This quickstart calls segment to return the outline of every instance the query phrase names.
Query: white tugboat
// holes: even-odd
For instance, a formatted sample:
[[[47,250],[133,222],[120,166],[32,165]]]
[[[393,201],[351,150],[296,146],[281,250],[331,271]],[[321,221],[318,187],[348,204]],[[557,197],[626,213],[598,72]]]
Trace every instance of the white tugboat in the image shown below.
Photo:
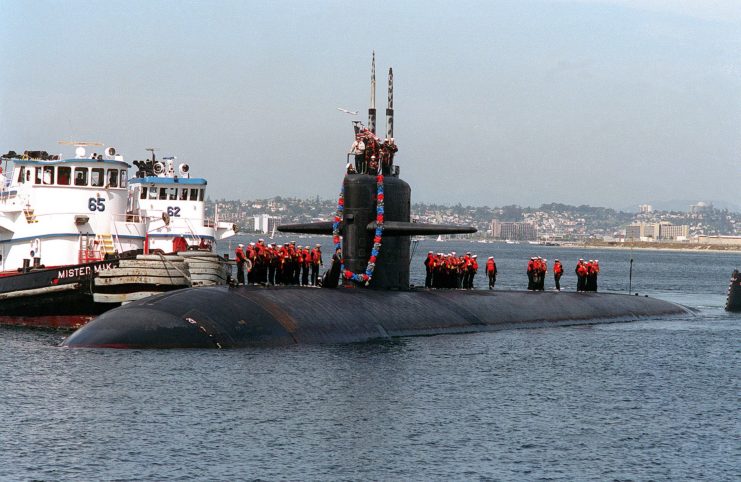
[[[128,165],[112,146],[102,150],[102,143],[69,143],[76,147],[74,157],[51,155],[44,151],[10,152],[2,156],[3,172],[0,178],[0,324],[33,325],[47,327],[77,327],[98,314],[127,300],[120,295],[96,300],[95,293],[126,292],[156,292],[199,284],[221,284],[221,277],[215,275],[194,283],[189,272],[178,266],[187,257],[214,259],[217,255],[209,253],[214,241],[234,234],[231,225],[205,220],[203,206],[205,179],[192,180],[164,172],[154,180],[148,178],[140,165],[149,165],[154,161],[134,161],[141,169],[130,185]],[[117,272],[122,263],[143,267],[146,272],[136,289],[110,276]],[[146,253],[151,250],[156,253],[174,253],[184,251],[185,256],[169,261],[167,256],[157,254],[158,264],[167,261],[167,275],[148,269]],[[159,199],[160,187],[166,184],[177,192],[176,199],[170,199],[171,191],[167,191],[166,200]],[[173,285],[171,271],[178,271],[183,283]],[[158,199],[148,199],[152,186],[156,186]]]
[[[155,149],[150,148],[151,160],[133,161],[138,169],[136,176],[129,181],[130,199],[130,212],[145,220],[147,228],[142,255],[137,256],[135,260],[122,260],[118,268],[102,274],[95,280],[94,301],[113,306],[174,289],[186,287],[225,284],[228,280],[231,268],[227,260],[212,252],[214,242],[235,235],[234,224],[205,218],[205,201],[206,179],[190,177],[190,167],[183,162],[176,166],[174,157],[165,157],[158,161],[154,153]]]

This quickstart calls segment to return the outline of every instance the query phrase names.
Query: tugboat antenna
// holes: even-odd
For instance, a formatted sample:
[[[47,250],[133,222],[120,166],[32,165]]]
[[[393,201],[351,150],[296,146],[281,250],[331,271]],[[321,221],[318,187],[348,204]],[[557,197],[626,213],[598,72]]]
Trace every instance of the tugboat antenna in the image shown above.
[[[160,149],[156,148],[145,148],[146,151],[150,151],[152,156],[152,161],[153,163],[156,159],[155,158],[155,151]]]

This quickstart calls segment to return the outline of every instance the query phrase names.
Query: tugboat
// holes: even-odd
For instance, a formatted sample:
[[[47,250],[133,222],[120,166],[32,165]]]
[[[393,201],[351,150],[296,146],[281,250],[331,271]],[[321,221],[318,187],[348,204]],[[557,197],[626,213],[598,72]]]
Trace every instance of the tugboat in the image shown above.
[[[136,254],[142,248],[146,233],[146,223],[138,217],[127,214],[128,192],[128,165],[113,146],[88,155],[87,149],[101,147],[101,143],[75,142],[75,156],[70,158],[41,151],[24,151],[21,155],[11,151],[2,156],[4,168],[0,191],[0,323],[49,326],[77,326],[103,310],[93,302],[91,294],[92,280],[99,273],[117,266],[120,258]]]
[[[175,167],[176,157],[167,157],[157,160],[153,148],[149,148],[151,159],[132,162],[138,169],[136,176],[129,181],[130,201],[130,212],[146,221],[146,234],[142,253],[132,260],[122,260],[118,267],[104,273],[95,279],[94,296],[95,303],[106,304],[109,308],[156,294],[186,287],[221,285],[228,282],[232,267],[226,259],[212,252],[215,242],[234,235],[237,229],[234,224],[205,218],[205,201],[206,179],[190,177],[190,165],[182,163]]]
[[[136,179],[129,180],[128,165],[113,146],[88,154],[89,149],[103,147],[99,142],[61,142],[75,146],[74,158],[40,151],[9,152],[2,156],[3,170],[0,176],[0,324],[57,328],[76,328],[103,312],[127,300],[120,297],[105,297],[107,292],[120,291],[121,283],[112,280],[119,277],[121,264],[143,266],[141,257],[151,250],[161,263],[162,254],[197,249],[189,254],[194,259],[207,257],[210,264],[216,255],[210,252],[214,241],[235,234],[233,225],[205,220],[203,203],[206,180],[185,178],[176,184],[177,176],[166,174],[148,183],[145,174],[150,161],[135,161],[139,169]],[[150,200],[143,193],[167,184],[180,186],[174,200],[170,199],[172,192],[167,190],[165,200]],[[136,291],[159,292],[161,284],[156,272],[144,280],[147,290],[137,285]],[[193,285],[189,272],[179,269],[186,274],[184,283],[167,285],[169,289]],[[99,278],[106,278],[109,282],[99,283]],[[166,215],[170,206],[173,216]],[[188,172],[187,164],[180,168]]]

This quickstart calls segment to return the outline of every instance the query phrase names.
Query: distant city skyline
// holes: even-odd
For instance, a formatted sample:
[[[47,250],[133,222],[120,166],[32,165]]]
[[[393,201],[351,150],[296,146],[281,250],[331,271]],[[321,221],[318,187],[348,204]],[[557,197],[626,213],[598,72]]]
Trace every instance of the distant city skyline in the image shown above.
[[[57,140],[101,141],[117,147],[129,162],[147,156],[146,147],[160,147],[159,155],[175,155],[208,180],[211,198],[248,199],[282,196],[334,198],[339,190],[346,153],[352,141],[351,119],[367,121],[371,51],[376,50],[378,130],[385,131],[386,70],[395,68],[395,132],[401,176],[412,185],[412,202],[494,206],[557,203],[623,208],[679,199],[737,204],[741,136],[741,2],[717,0],[529,0],[438,2],[370,2],[360,16],[357,7],[342,1],[301,2],[39,1],[0,0],[0,54],[6,66],[0,74],[0,150],[41,149],[64,152]],[[353,117],[337,108],[360,112]]]

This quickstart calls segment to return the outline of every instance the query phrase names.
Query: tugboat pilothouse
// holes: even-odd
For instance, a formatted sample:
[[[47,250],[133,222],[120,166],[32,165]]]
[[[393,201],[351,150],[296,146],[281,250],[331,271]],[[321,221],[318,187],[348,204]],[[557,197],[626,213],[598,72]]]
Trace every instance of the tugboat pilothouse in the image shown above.
[[[205,218],[205,195],[207,180],[202,178],[191,178],[189,164],[181,163],[176,167],[176,157],[165,157],[158,161],[155,156],[154,149],[148,149],[152,154],[151,160],[133,161],[138,168],[136,177],[130,180],[132,211],[137,213],[147,220],[148,225],[145,252],[167,253],[198,249],[211,251],[214,242],[234,235],[234,225],[230,223],[218,222],[218,219],[210,220]]]

